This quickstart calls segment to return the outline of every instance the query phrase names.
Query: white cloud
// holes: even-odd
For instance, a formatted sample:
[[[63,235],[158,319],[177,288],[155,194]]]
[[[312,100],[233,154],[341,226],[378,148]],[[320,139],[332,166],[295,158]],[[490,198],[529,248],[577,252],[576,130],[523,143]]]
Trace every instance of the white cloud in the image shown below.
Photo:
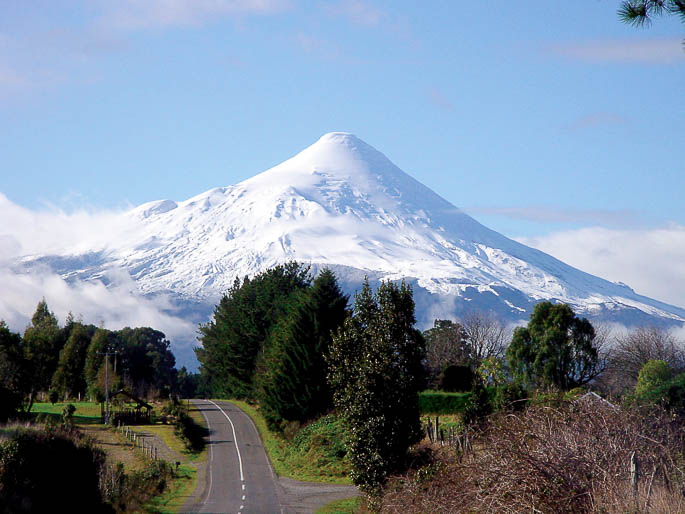
[[[95,246],[103,249],[107,247],[108,241],[125,236],[125,224],[120,211],[90,211],[82,209],[69,213],[54,207],[49,207],[41,211],[30,210],[13,203],[0,192],[0,219],[7,220],[0,228],[0,260],[28,255],[62,252],[66,250],[75,253]]]
[[[101,22],[105,25],[126,30],[200,25],[214,20],[218,17],[249,15],[271,15],[288,9],[292,6],[290,0],[124,0],[111,3],[106,1],[103,6],[110,6]]]
[[[550,45],[546,49],[553,54],[585,62],[598,63],[614,62],[619,63],[642,63],[667,64],[685,60],[681,38],[664,38],[662,39],[635,39],[613,40],[600,40]]]
[[[521,242],[550,254],[569,264],[589,273],[611,280],[626,283],[638,293],[685,308],[685,226],[673,225],[664,228],[635,230],[616,230],[605,228],[590,228],[552,233],[546,236],[529,238],[517,238]]]
[[[38,254],[75,254],[90,248],[106,250],[108,241],[127,237],[121,212],[91,212],[84,210],[69,213],[53,208],[41,211],[33,211],[14,204],[0,193],[0,265],[0,280],[3,290],[0,300],[0,317],[15,331],[22,332],[42,297],[63,323],[69,311],[82,316],[85,323],[102,324],[109,329],[118,329],[127,326],[149,326],[165,333],[182,364],[189,364],[197,330],[196,325],[173,315],[174,308],[168,297],[159,294],[153,298],[143,296],[126,271],[110,270],[107,276],[109,287],[98,281],[66,280],[47,268],[33,267],[27,272],[20,263],[21,256]]]

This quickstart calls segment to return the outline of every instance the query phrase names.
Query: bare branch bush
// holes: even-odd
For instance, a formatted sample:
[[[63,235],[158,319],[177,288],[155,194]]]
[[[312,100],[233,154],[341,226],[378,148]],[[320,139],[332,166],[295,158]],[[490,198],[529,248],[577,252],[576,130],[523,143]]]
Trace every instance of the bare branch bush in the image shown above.
[[[624,393],[635,386],[640,370],[644,364],[650,360],[663,360],[678,373],[685,368],[685,343],[679,340],[671,333],[665,329],[656,327],[642,327],[633,330],[624,335],[616,337],[608,356],[607,369],[596,385],[605,393],[616,395]]]
[[[451,450],[443,450],[429,471],[392,480],[383,499],[383,512],[614,512],[643,511],[680,512],[685,508],[685,500],[681,493],[685,480],[683,469],[683,445],[685,437],[678,423],[662,412],[645,415],[589,402],[565,403],[534,406],[521,413],[498,414],[492,417],[490,425],[482,431],[473,443],[474,450],[461,459]],[[637,454],[642,472],[636,496],[631,489],[630,459],[633,452]]]

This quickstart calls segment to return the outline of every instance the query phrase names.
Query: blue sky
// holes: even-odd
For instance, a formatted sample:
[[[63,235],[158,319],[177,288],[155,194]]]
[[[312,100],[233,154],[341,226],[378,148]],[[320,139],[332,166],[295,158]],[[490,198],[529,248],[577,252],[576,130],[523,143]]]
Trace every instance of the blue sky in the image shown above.
[[[213,187],[231,185],[285,160],[329,131],[351,131],[387,155],[398,166],[494,230],[540,248],[587,271],[632,285],[638,291],[685,307],[685,164],[685,27],[677,18],[659,18],[646,30],[623,25],[616,15],[618,0],[596,0],[503,2],[340,0],[303,1],[291,0],[7,0],[0,2],[0,190],[9,204],[33,211],[96,211],[119,209],[157,199],[183,200]],[[12,223],[7,210],[0,209],[0,224]]]

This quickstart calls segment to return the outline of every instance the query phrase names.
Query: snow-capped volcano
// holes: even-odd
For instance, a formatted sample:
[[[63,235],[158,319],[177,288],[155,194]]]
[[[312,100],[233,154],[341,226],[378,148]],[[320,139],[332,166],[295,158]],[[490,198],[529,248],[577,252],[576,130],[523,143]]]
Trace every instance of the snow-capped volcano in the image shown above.
[[[127,270],[142,294],[171,293],[181,301],[213,305],[238,277],[250,275],[291,259],[311,264],[315,270],[325,265],[332,267],[348,290],[353,291],[365,274],[373,280],[405,278],[414,285],[419,319],[425,322],[438,315],[453,316],[470,308],[493,310],[508,319],[526,319],[534,303],[545,298],[569,303],[580,314],[622,321],[679,323],[685,321],[685,310],[638,295],[627,286],[600,279],[569,266],[548,255],[507,238],[487,228],[399,169],[384,155],[352,134],[336,132],[324,135],[317,142],[281,164],[236,185],[211,190],[182,202],[163,200],[144,204],[126,213],[125,230],[109,243],[70,255],[35,256],[25,261],[46,263],[64,277],[90,280],[109,279],[109,270]]]

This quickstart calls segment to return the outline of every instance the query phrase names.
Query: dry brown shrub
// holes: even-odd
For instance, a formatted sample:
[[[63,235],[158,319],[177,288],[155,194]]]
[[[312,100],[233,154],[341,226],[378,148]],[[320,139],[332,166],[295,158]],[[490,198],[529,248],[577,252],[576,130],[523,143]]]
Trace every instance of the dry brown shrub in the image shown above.
[[[405,477],[397,477],[390,482],[383,500],[383,512],[538,512],[550,513],[579,512],[682,512],[685,508],[682,492],[685,481],[683,451],[685,439],[681,424],[661,412],[647,415],[590,403],[562,403],[555,406],[534,406],[521,413],[500,414],[492,417],[489,425],[476,438],[473,451],[460,460],[453,449],[443,449],[432,464]],[[633,494],[630,466],[632,452],[637,453],[640,471],[637,494]]]

